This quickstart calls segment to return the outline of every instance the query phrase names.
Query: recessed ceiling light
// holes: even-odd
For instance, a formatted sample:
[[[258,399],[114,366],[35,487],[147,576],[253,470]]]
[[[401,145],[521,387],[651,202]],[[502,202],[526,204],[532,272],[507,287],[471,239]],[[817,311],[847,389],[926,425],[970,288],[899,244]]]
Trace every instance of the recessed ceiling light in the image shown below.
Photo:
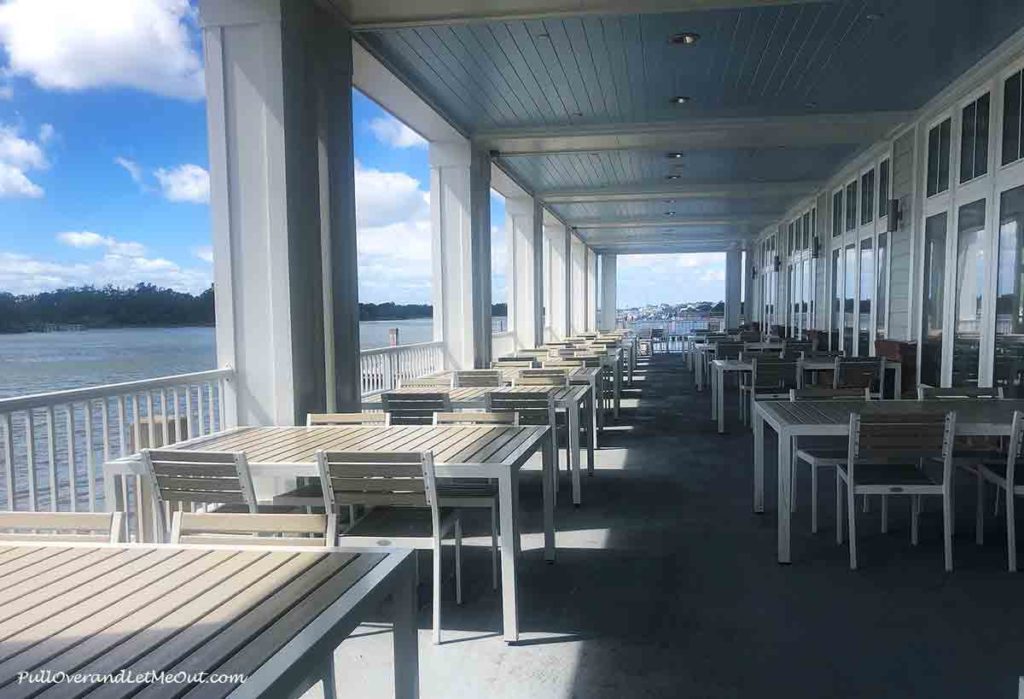
[[[670,159],[679,159],[683,158],[684,153],[680,152],[666,152],[666,157]]]
[[[688,96],[682,95],[678,95],[670,98],[670,103],[673,104],[680,105],[685,104],[689,102],[691,98]]]
[[[676,180],[680,178],[680,175],[676,173],[672,173],[665,176],[665,179],[670,180]]]
[[[668,199],[664,201],[667,204],[674,204],[676,200],[672,199]]]
[[[665,214],[667,216],[674,216],[676,212],[674,211],[666,211]]]
[[[668,42],[674,45],[693,46],[699,41],[700,35],[694,32],[684,32],[671,36]]]
[[[869,13],[865,15],[865,19],[872,21],[876,21],[881,19],[885,16],[881,13],[875,12],[877,13]]]
[[[812,109],[817,108],[818,104],[814,101],[808,101],[804,103],[805,108]]]

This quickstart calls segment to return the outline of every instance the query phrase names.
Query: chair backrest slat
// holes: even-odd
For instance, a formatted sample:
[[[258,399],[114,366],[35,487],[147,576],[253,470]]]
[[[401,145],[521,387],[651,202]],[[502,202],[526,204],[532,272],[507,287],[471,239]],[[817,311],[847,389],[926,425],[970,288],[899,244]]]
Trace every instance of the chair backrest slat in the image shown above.
[[[813,400],[871,400],[870,391],[866,388],[862,389],[858,388],[842,388],[838,389],[825,387],[807,387],[803,388],[790,390],[790,401]]]
[[[513,386],[564,386],[568,385],[568,372],[563,369],[555,368],[535,370],[521,370],[515,378],[513,382]],[[538,373],[543,371],[547,371],[551,373]]]
[[[316,414],[311,413],[307,415],[307,426],[387,426],[387,414],[382,412],[362,412],[360,413],[338,413]]]
[[[792,389],[800,388],[798,365],[796,361],[774,360],[762,357],[755,357],[752,361],[752,385],[756,391],[770,391],[787,392]]]
[[[518,415],[514,413],[502,413],[471,411],[466,412],[434,413],[434,425],[505,425],[518,426]]]
[[[909,413],[899,415],[864,412],[851,415],[851,453],[858,462],[888,461],[927,458],[933,456],[949,456],[952,452],[952,437],[955,424],[955,413],[933,413],[929,412]]]
[[[448,377],[420,377],[416,378],[401,379],[399,383],[400,388],[412,387],[429,388],[450,389],[452,386],[452,378]]]
[[[498,360],[492,361],[492,368],[512,367],[519,368],[534,368],[539,367],[539,363],[535,360],[531,359],[511,358],[499,358]]]
[[[171,530],[171,543],[179,544],[287,546],[332,546],[336,538],[336,516],[331,514],[244,514],[174,512]]]
[[[1004,399],[1003,387],[984,388],[975,387],[936,388],[928,386],[918,385],[918,400],[943,399]]]
[[[869,388],[881,385],[886,359],[882,357],[869,359],[861,358],[840,358],[837,362],[837,373],[835,379],[835,388]]]
[[[450,394],[438,392],[408,393],[396,392],[398,393],[385,393],[381,396],[384,412],[390,414],[390,425],[430,425],[433,421],[433,413],[438,412],[451,412]]]
[[[179,502],[227,504],[246,504],[251,512],[256,510],[255,493],[245,455],[240,452],[200,452],[177,450],[146,450],[142,451],[143,467],[153,486],[158,502]],[[163,508],[159,508],[162,517]]]
[[[488,412],[515,412],[518,416],[519,425],[552,425],[554,420],[554,396],[549,392],[494,392],[486,395],[486,408]]]
[[[124,516],[122,512],[77,513],[69,512],[0,512],[0,540],[36,542],[41,541],[56,541],[117,543],[122,541],[123,520]]]

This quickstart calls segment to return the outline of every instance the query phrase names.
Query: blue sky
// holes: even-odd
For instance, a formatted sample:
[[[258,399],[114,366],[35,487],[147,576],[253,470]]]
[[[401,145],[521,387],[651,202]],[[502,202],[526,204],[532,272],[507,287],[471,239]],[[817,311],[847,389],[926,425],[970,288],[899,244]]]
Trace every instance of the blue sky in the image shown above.
[[[0,212],[0,292],[29,293],[65,286],[87,284],[128,286],[142,281],[194,292],[207,288],[212,278],[208,166],[201,51],[194,7],[183,0],[9,0],[0,6]],[[429,171],[426,142],[357,91],[353,100],[361,301],[430,302]],[[700,299],[715,295],[718,261],[709,257],[696,266],[677,257],[653,256],[620,263],[620,300],[622,304]],[[499,195],[492,197],[493,294],[495,302],[506,301],[504,207]]]

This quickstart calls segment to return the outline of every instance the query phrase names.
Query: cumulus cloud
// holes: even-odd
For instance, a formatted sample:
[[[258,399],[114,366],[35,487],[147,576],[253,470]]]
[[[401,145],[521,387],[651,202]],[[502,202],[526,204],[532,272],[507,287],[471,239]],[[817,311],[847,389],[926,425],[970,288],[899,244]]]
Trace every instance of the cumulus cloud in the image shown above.
[[[191,251],[194,257],[203,261],[204,262],[212,264],[213,262],[213,251],[212,246],[196,246],[198,247],[193,247]]]
[[[158,182],[163,196],[168,200],[174,202],[209,203],[210,187],[209,173],[202,167],[192,164],[183,164],[169,169],[163,168],[156,169],[153,174]]]
[[[114,162],[128,173],[133,182],[140,185],[143,183],[143,172],[141,167],[134,160],[119,156],[114,158]]]
[[[387,116],[374,118],[369,123],[369,128],[379,142],[390,147],[403,149],[408,148],[426,148],[428,143],[422,136],[392,116]]]
[[[209,268],[187,268],[165,258],[149,256],[146,247],[139,242],[125,241],[88,231],[74,231],[57,234],[57,240],[63,244],[88,253],[96,253],[91,259],[69,263],[48,261],[27,255],[0,251],[0,289],[17,294],[28,294],[70,286],[92,285],[99,286],[110,285],[126,287],[144,282],[198,294],[211,284],[211,272]]]
[[[705,301],[718,301],[724,299],[725,253],[690,253],[686,254],[657,254],[619,255],[617,259],[618,271],[618,301],[620,307],[629,307],[655,303],[679,303]]]
[[[40,141],[29,140],[20,135],[20,130],[15,126],[0,124],[0,198],[9,197],[22,197],[35,198],[42,197],[44,193],[43,189],[29,178],[29,171],[46,169],[49,165],[42,146],[53,137],[52,126],[46,125],[40,128]]]
[[[202,63],[191,33],[196,21],[195,12],[187,0],[9,0],[0,6],[0,41],[6,50],[8,61],[3,74],[28,78],[44,90],[77,91],[95,88],[133,88],[169,97],[196,100],[204,95]]]

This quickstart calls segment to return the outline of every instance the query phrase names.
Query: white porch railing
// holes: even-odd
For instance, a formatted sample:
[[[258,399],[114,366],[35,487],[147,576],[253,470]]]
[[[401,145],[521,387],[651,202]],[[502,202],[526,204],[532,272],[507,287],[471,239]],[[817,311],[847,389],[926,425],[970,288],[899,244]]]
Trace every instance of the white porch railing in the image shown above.
[[[132,453],[147,446],[163,446],[226,428],[222,400],[234,371],[223,369],[5,399],[0,399],[0,434],[2,438],[0,506],[9,510],[54,511],[103,511],[102,464],[107,460]],[[124,502],[132,503],[125,483]]]
[[[444,369],[444,354],[442,342],[429,342],[366,350],[361,351],[361,387],[363,396],[397,388],[401,381],[439,372]]]

